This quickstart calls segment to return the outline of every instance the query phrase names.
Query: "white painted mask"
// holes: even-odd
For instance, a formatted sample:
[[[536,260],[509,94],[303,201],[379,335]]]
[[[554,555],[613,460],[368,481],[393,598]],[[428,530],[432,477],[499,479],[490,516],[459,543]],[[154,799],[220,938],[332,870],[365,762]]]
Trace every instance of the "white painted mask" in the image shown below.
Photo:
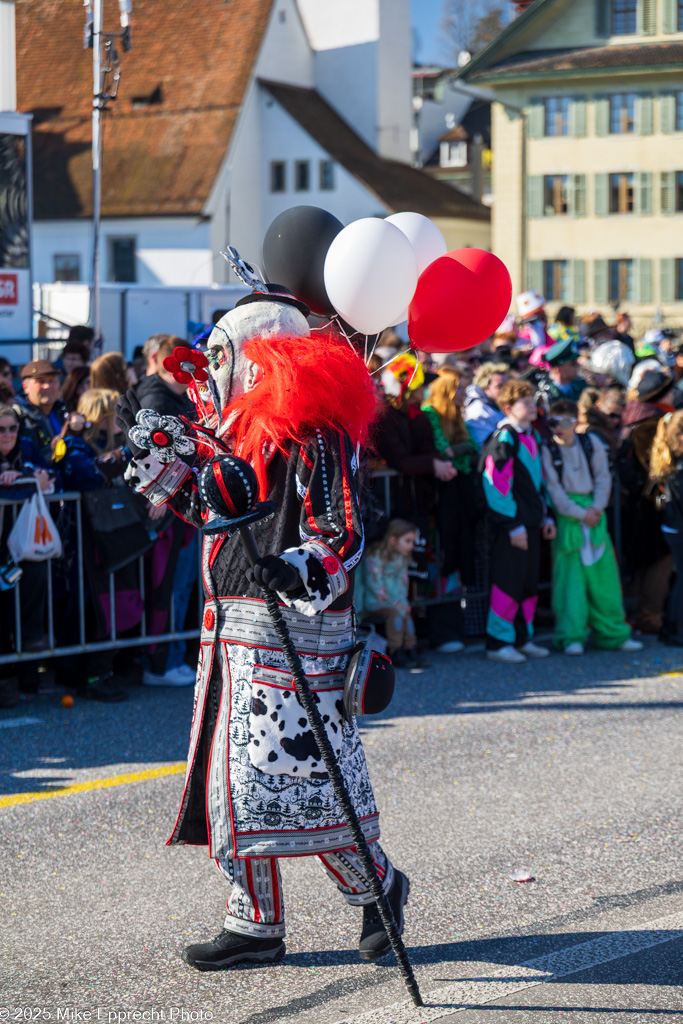
[[[258,300],[235,308],[227,313],[215,326],[208,340],[209,371],[217,387],[222,409],[253,386],[258,376],[258,367],[246,358],[244,350],[248,342],[255,338],[306,337],[311,333],[306,319],[296,307],[281,302]]]

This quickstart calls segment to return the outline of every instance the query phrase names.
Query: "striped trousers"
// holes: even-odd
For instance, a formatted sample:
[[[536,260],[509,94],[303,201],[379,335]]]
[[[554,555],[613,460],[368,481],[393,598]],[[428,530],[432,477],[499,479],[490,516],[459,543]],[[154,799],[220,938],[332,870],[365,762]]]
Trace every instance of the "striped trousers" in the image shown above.
[[[278,858],[217,858],[216,863],[220,871],[232,885],[224,927],[231,932],[257,938],[276,938],[285,936],[285,920],[280,869]],[[356,851],[354,847],[317,855],[327,873],[336,883],[347,902],[355,907],[373,903],[373,895]],[[368,845],[385,893],[393,886],[394,868],[377,841]]]

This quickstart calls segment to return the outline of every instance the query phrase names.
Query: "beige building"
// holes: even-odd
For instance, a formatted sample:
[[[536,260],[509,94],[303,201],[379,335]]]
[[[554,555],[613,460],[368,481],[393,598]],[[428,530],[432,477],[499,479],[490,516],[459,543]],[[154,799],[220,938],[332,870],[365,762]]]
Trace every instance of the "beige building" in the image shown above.
[[[505,261],[512,275],[515,293],[532,286],[552,301],[610,312],[609,306],[630,310],[641,327],[662,315],[666,324],[683,324],[683,0],[538,0],[516,4],[523,12],[459,74],[473,86],[483,86],[496,92],[492,121],[493,173],[493,251]]]

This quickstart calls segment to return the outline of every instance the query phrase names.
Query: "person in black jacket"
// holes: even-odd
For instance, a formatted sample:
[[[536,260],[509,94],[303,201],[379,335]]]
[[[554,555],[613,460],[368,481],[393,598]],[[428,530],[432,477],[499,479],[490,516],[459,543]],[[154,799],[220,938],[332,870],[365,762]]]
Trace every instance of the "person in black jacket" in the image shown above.
[[[187,385],[178,383],[170,372],[163,367],[163,361],[167,356],[171,356],[175,348],[186,344],[180,337],[166,336],[159,347],[157,353],[156,372],[143,378],[137,386],[136,393],[142,407],[152,409],[162,415],[186,416],[191,419],[195,419],[195,407],[187,395]]]
[[[675,580],[667,602],[664,621],[660,636],[662,642],[683,647],[683,410],[665,414],[658,422],[650,459],[650,477],[658,487],[657,504],[663,505],[662,534],[673,556],[675,568]]]

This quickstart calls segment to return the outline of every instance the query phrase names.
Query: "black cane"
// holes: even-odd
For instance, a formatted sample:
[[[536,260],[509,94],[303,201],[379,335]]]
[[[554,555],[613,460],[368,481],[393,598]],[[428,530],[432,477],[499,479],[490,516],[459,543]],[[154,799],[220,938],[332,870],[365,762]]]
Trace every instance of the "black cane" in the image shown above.
[[[262,588],[262,593],[276,633],[292,673],[296,692],[307,716],[337,799],[341,807],[367,878],[383,924],[398,962],[400,970],[415,1006],[423,1006],[423,1001],[405,947],[393,916],[392,910],[382,886],[364,834],[349,795],[321,716],[313,697],[298,654],[291,638],[276,595],[273,591]],[[244,548],[252,568],[261,556],[249,525],[241,525],[239,531]]]

